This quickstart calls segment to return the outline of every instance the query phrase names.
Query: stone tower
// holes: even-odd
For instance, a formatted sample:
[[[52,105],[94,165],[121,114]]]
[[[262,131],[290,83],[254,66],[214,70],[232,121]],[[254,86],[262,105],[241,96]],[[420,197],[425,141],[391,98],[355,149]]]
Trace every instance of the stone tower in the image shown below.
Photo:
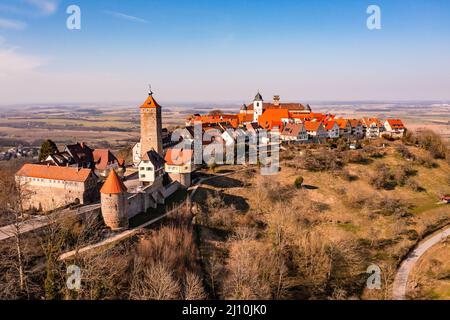
[[[110,174],[100,190],[101,196],[101,208],[102,214],[105,224],[113,230],[128,229],[127,195],[127,189],[114,170],[111,170]]]
[[[142,159],[145,154],[152,149],[153,149],[161,155],[163,154],[162,139],[162,115],[161,106],[154,100],[152,92],[150,88],[149,93],[147,100],[140,106],[140,123],[141,127],[140,154]]]
[[[253,110],[254,114],[253,121],[254,122],[258,123],[259,115],[260,117],[263,113],[263,99],[261,95],[258,91],[253,102]]]

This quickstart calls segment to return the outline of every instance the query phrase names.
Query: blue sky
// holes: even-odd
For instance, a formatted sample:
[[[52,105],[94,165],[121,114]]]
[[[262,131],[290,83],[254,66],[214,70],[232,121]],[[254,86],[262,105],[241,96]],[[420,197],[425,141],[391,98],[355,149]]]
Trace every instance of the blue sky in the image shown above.
[[[145,98],[147,84],[151,83],[159,99],[163,101],[186,102],[201,101],[249,101],[258,89],[268,98],[274,94],[280,94],[284,100],[450,100],[450,0],[396,0],[376,1],[354,0],[277,1],[245,0],[149,1],[127,0],[66,1],[62,0],[1,0],[0,8],[0,104],[60,102],[115,102],[140,100]],[[81,8],[81,30],[67,30],[66,25],[66,8],[73,3]],[[367,30],[367,6],[375,4],[381,8],[382,30]]]

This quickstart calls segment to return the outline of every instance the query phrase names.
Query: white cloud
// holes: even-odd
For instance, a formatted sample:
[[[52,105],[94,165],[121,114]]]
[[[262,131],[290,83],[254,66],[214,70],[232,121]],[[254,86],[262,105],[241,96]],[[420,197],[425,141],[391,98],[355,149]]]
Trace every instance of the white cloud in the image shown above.
[[[0,77],[5,76],[9,76],[26,73],[29,73],[35,70],[41,66],[45,64],[45,60],[41,58],[24,54],[18,53],[16,48],[0,49]]]
[[[17,20],[8,19],[0,18],[0,29],[5,29],[22,30],[26,28],[27,26],[27,24],[21,21]]]
[[[58,8],[59,2],[59,0],[22,0],[26,3],[36,8],[41,14],[46,15],[50,15],[56,12]]]
[[[144,19],[134,16],[125,14],[120,12],[109,11],[105,10],[104,13],[120,19],[136,22],[141,23],[148,23],[148,21]]]

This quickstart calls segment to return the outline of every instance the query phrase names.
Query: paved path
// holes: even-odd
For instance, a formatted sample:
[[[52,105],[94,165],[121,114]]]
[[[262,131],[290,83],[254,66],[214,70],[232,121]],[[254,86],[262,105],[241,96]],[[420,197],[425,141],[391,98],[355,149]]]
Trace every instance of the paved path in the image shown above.
[[[398,270],[394,280],[393,287],[393,299],[398,300],[405,300],[409,275],[414,266],[424,253],[428,250],[433,246],[450,235],[450,227],[448,225],[442,229],[436,232],[429,237],[425,240],[420,243],[407,257],[401,264]]]
[[[100,208],[100,203],[84,206],[77,209],[65,209],[51,214],[47,216],[45,215],[37,216],[23,222],[19,222],[19,228],[20,234],[22,234],[42,228],[52,223],[57,219],[71,216],[75,216]],[[16,231],[16,224],[9,224],[11,225],[4,226],[0,228],[0,241],[8,239],[14,236]]]

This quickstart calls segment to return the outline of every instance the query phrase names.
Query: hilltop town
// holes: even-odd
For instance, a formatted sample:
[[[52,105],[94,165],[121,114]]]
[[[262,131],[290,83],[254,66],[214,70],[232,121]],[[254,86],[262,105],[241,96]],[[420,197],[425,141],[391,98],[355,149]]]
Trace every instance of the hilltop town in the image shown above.
[[[31,192],[24,202],[25,208],[42,212],[52,211],[70,205],[81,205],[93,203],[102,198],[102,212],[106,222],[110,220],[107,216],[115,216],[113,223],[106,224],[113,229],[119,229],[128,225],[124,217],[130,218],[162,202],[179,188],[187,188],[191,186],[191,174],[205,163],[194,163],[194,124],[200,124],[202,133],[209,132],[214,142],[223,145],[237,145],[240,137],[247,137],[247,143],[262,130],[279,135],[280,143],[313,144],[320,144],[330,140],[345,139],[351,148],[356,149],[358,141],[385,136],[393,139],[402,137],[406,129],[401,119],[386,119],[382,120],[375,118],[349,119],[337,118],[331,114],[314,113],[310,105],[304,105],[300,103],[283,103],[276,94],[271,102],[264,102],[262,95],[258,92],[251,104],[243,105],[237,114],[216,113],[205,115],[195,114],[188,118],[184,130],[188,136],[182,135],[178,140],[172,141],[171,137],[172,133],[162,128],[162,114],[164,110],[153,97],[154,92],[150,91],[148,97],[140,107],[141,139],[132,147],[132,166],[138,170],[131,176],[126,176],[127,167],[124,159],[118,158],[108,149],[92,149],[84,143],[69,144],[60,152],[55,146],[37,163],[25,164],[16,174],[16,180]],[[205,141],[202,134],[201,144],[204,149],[212,140]],[[118,199],[113,203],[104,203],[114,195]],[[113,205],[117,208],[114,212],[110,212]],[[262,140],[259,144],[269,144]],[[126,178],[123,183],[119,177]],[[99,188],[99,182],[104,184]]]
[[[47,241],[58,248],[45,272],[47,278],[63,272],[64,263],[74,261],[90,272],[111,273],[110,284],[103,278],[85,279],[87,283],[109,287],[100,297],[121,297],[127,294],[136,299],[154,299],[154,295],[135,289],[135,281],[144,277],[148,283],[164,281],[173,284],[173,290],[160,292],[159,299],[183,298],[193,281],[196,299],[213,298],[227,299],[380,298],[391,297],[390,288],[372,293],[364,289],[364,270],[373,262],[387,270],[392,270],[408,250],[425,235],[448,223],[447,207],[450,191],[450,154],[444,141],[430,130],[410,132],[400,118],[345,118],[326,112],[313,112],[314,106],[300,103],[286,103],[276,94],[270,103],[258,92],[251,103],[245,104],[235,113],[213,110],[204,114],[195,113],[186,118],[185,125],[170,129],[162,127],[164,110],[150,90],[144,102],[138,106],[140,121],[140,141],[129,145],[122,154],[106,148],[91,148],[86,142],[75,142],[59,148],[50,138],[42,144],[38,159],[32,157],[14,174],[14,188],[5,177],[2,197],[15,199],[4,211],[15,214],[11,224],[1,223],[0,241],[5,244],[18,239]],[[59,298],[68,292],[64,285],[53,282],[52,286],[43,288],[48,298]],[[151,259],[150,265],[163,276],[155,278],[142,272],[141,259]],[[118,279],[125,278],[128,283],[123,291],[115,291]],[[38,265],[46,252],[32,253]],[[94,298],[86,291],[79,291],[78,298]],[[427,295],[425,290],[409,289],[418,296]],[[124,275],[126,265],[133,270],[131,278]],[[238,286],[233,286],[242,277],[248,279]],[[313,252],[306,262],[304,253]],[[247,266],[244,271],[237,266],[243,263]],[[55,244],[54,234],[62,238]],[[270,270],[270,275],[264,275],[262,270]],[[393,280],[391,273],[387,281],[391,284]]]

